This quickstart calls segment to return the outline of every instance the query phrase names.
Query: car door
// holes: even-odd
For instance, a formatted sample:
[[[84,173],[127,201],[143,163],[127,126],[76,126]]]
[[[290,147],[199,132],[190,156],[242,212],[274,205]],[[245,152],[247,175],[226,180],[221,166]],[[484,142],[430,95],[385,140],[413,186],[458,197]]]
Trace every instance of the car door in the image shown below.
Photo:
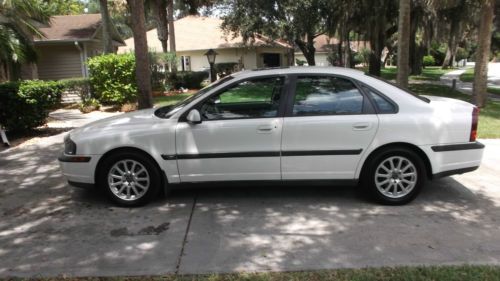
[[[306,179],[354,179],[356,168],[364,152],[374,138],[378,125],[378,119],[371,104],[353,81],[347,78],[325,75],[306,75],[293,77],[292,84],[294,91],[289,100],[286,115],[284,119],[282,143],[282,176],[283,180]]]
[[[280,161],[280,152],[284,107],[283,99],[285,80],[285,76],[270,76],[239,81],[221,90],[194,106],[200,113],[202,122],[198,124],[191,124],[181,118],[176,129],[176,138],[177,160],[181,182],[218,181],[271,180],[281,180]]]

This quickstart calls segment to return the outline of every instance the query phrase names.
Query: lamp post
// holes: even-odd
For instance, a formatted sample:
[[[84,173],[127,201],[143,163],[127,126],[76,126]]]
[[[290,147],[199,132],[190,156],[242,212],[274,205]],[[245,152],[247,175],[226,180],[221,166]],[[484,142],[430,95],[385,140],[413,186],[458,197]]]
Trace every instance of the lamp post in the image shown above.
[[[214,82],[216,79],[214,68],[215,59],[218,54],[213,49],[209,49],[204,55],[206,55],[210,66],[210,74],[211,82]]]

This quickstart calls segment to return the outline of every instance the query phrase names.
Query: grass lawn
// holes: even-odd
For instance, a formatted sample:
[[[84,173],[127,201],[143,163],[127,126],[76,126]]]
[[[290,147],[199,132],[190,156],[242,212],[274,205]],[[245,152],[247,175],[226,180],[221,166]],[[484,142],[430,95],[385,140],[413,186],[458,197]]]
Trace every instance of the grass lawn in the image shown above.
[[[460,75],[460,80],[463,82],[473,82],[474,78],[474,68],[468,68],[464,73]]]
[[[167,96],[154,97],[154,104],[156,107],[170,105],[174,104],[185,99],[191,95],[192,94],[175,94],[177,95]]]
[[[292,272],[250,273],[217,274],[205,275],[169,275],[163,276],[115,277],[76,278],[66,277],[42,278],[39,280],[52,281],[56,281],[60,280],[69,281],[74,280],[103,281],[112,280],[117,281],[134,280],[163,281],[293,281],[297,280],[320,281],[326,280],[345,281],[351,280],[364,281],[369,281],[373,280],[382,281],[397,281],[401,280],[422,281],[426,280],[467,281],[500,281],[500,267],[496,266],[471,266],[467,265],[465,266],[400,267],[388,268],[390,267],[381,268],[345,269],[314,271]]]
[[[486,107],[482,108],[480,112],[478,135],[479,138],[500,138],[500,102],[488,101]],[[463,100],[469,102],[471,101],[471,96],[459,92],[451,89],[451,88],[443,85],[425,84],[410,84],[410,89],[414,92],[420,95],[427,95],[449,97]]]
[[[447,69],[443,70],[441,67],[437,66],[433,66],[431,67],[427,67],[422,70],[422,74],[420,75],[416,75],[410,76],[410,80],[422,80],[439,81],[440,77],[444,74],[448,72],[454,70],[452,69]],[[396,78],[397,72],[397,68],[395,67],[388,67],[381,69],[381,77],[387,80],[395,80]]]

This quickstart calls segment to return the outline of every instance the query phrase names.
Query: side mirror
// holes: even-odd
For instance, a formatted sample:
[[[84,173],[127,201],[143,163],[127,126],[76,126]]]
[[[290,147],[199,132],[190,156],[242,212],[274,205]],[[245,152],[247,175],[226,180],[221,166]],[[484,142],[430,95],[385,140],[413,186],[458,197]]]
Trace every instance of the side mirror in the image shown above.
[[[189,123],[194,124],[198,124],[202,122],[200,112],[196,109],[192,109],[188,114],[186,118]]]

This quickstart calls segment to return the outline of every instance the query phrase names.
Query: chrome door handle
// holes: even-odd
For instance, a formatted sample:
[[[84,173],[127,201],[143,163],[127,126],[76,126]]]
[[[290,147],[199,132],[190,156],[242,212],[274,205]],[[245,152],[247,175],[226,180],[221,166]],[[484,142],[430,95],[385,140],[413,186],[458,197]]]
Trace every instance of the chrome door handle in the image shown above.
[[[273,126],[269,125],[262,125],[264,126],[259,126],[257,129],[258,132],[261,133],[270,133],[274,128]]]

